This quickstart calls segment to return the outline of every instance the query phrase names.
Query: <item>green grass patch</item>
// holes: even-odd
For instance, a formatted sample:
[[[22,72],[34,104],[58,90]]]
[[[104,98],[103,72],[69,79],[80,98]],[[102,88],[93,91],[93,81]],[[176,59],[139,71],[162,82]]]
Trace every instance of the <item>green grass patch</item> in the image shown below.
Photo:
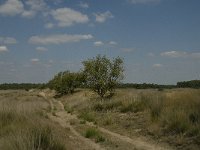
[[[104,142],[105,140],[105,139],[101,134],[100,136],[100,132],[95,128],[90,128],[86,130],[85,135],[86,138],[94,139],[96,143],[97,142]]]

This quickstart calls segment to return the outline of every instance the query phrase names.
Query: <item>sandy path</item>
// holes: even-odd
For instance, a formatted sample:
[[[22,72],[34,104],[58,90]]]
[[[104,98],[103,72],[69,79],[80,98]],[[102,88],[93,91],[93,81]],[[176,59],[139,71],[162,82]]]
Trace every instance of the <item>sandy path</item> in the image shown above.
[[[43,97],[43,98],[49,102],[51,109],[51,113],[48,113],[48,117],[53,121],[59,123],[59,125],[70,130],[74,135],[76,139],[81,141],[86,145],[92,150],[104,150],[104,148],[102,148],[96,143],[92,141],[91,140],[84,137],[73,128],[70,124],[70,120],[76,118],[76,116],[71,115],[64,110],[64,106],[61,102],[56,100],[53,98],[47,97],[47,96],[44,92],[40,92],[39,95]],[[52,115],[52,113],[55,109],[55,115]]]

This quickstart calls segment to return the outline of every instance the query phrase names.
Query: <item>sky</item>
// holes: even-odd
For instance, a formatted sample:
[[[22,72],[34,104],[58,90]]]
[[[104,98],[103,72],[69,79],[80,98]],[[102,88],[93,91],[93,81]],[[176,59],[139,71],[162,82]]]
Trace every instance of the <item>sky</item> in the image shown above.
[[[79,71],[82,67],[82,61],[92,58],[99,54],[104,55],[111,59],[119,56],[124,59],[125,77],[123,82],[140,83],[175,84],[179,81],[200,79],[200,0],[0,0],[0,83],[44,83],[49,81],[58,72],[67,70],[74,71]]]

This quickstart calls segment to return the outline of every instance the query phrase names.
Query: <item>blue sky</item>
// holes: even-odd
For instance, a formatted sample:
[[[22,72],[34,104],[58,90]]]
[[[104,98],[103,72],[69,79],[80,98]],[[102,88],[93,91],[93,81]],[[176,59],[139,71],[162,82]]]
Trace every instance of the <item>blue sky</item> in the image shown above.
[[[79,71],[82,66],[81,62],[98,54],[105,55],[111,58],[119,56],[124,59],[125,73],[125,77],[124,82],[150,83],[167,84],[175,84],[179,81],[196,79],[200,79],[200,0],[81,0],[0,0],[0,83],[11,82],[46,82],[54,76],[57,72],[66,70]]]

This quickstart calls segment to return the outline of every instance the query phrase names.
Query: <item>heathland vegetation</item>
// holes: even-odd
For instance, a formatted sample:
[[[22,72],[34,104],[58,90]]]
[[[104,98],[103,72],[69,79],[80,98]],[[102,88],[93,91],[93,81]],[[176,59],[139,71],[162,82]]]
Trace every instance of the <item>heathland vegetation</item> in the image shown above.
[[[92,122],[98,125],[106,128],[114,132],[131,137],[140,136],[142,135],[147,137],[152,138],[157,141],[168,143],[176,149],[191,149],[195,150],[199,148],[200,144],[200,97],[200,91],[197,89],[167,89],[160,91],[153,89],[127,89],[117,89],[116,95],[111,98],[107,98],[103,100],[99,99],[98,96],[86,90],[80,90],[82,91],[70,96],[59,98],[64,103],[66,108],[72,113],[76,114],[82,119],[86,121]],[[83,102],[81,98],[85,100]]]
[[[111,60],[104,56],[97,55],[97,57],[83,61],[83,69],[77,72],[64,71],[57,74],[46,84],[0,84],[0,101],[0,149],[24,150],[29,149],[53,150],[76,149],[77,144],[73,144],[74,139],[70,137],[70,132],[54,123],[49,118],[49,114],[55,117],[64,113],[58,110],[63,108],[66,114],[74,114],[70,116],[74,121],[69,119],[71,126],[86,138],[93,140],[98,143],[104,143],[103,147],[110,146],[114,149],[118,147],[118,149],[123,149],[115,142],[114,148],[113,143],[107,134],[103,134],[96,127],[86,127],[88,122],[92,122],[92,124],[106,129],[110,131],[133,139],[137,136],[142,136],[155,141],[166,144],[175,149],[189,149],[194,150],[199,149],[200,145],[200,81],[198,80],[179,82],[175,85],[139,84],[126,83],[126,84],[121,83],[123,76],[123,60],[118,57]],[[44,92],[40,95],[37,93],[47,88],[57,93],[51,97],[53,100],[48,99]],[[59,118],[62,125],[67,121],[63,118]],[[58,107],[52,107],[54,101]]]

